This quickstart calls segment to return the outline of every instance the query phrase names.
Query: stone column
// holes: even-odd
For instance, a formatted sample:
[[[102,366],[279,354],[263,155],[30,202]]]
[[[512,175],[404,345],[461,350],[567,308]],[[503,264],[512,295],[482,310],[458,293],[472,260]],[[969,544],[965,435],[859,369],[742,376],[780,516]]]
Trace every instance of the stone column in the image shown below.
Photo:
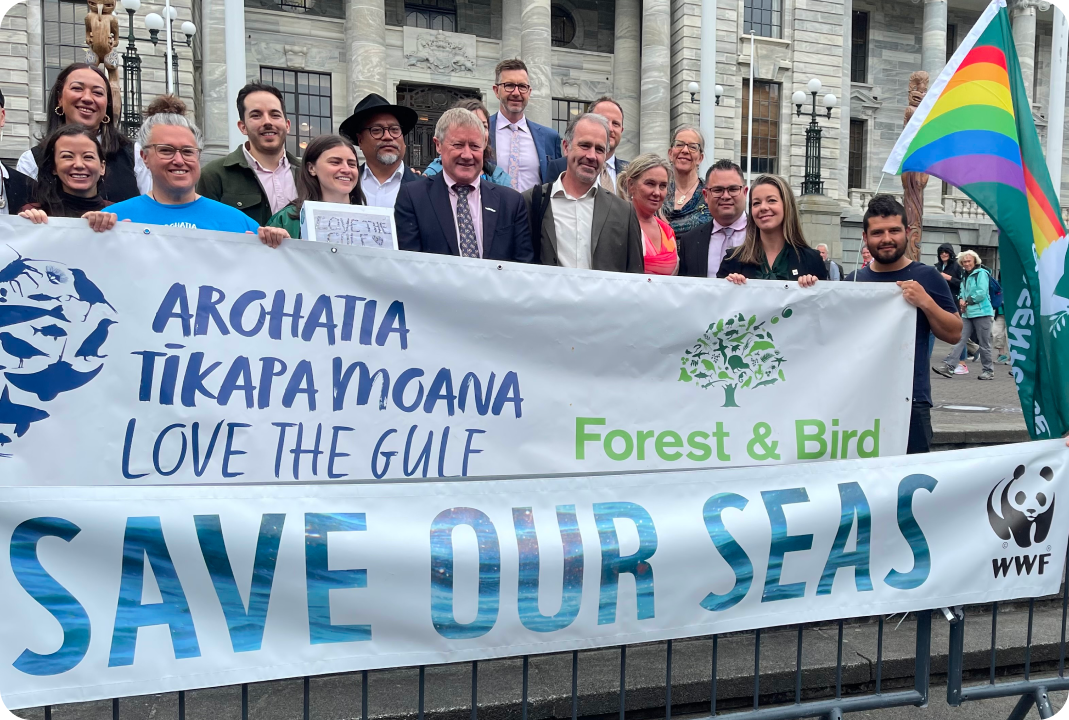
[[[642,153],[654,152],[662,155],[666,154],[670,137],[670,5],[669,0],[644,0],[642,20],[641,91],[641,124],[640,149]]]
[[[843,0],[843,56],[841,78],[841,96],[839,100],[840,125],[839,158],[838,167],[834,175],[838,185],[838,198],[844,205],[849,203],[849,186],[848,169],[851,113],[850,105],[852,85],[851,76],[853,23],[852,8],[852,0]],[[831,251],[834,247],[829,245]]]
[[[204,152],[205,156],[204,162],[230,153],[229,121],[229,108],[225,32],[225,6],[223,2],[205,2],[203,6],[203,28],[198,28],[197,37],[202,44],[203,70],[203,89],[204,105],[202,130],[205,142]],[[125,37],[127,26],[121,22],[120,33]]]
[[[502,0],[502,32],[501,59],[520,58],[521,48],[522,16],[523,0]]]
[[[548,126],[552,123],[551,49],[551,0],[522,0],[521,56],[528,68],[529,80],[532,87],[530,100],[524,115],[537,123]]]
[[[615,10],[615,29],[613,79],[613,95],[623,108],[624,122],[624,132],[616,152],[621,158],[629,160],[639,153],[640,113],[640,80],[641,0],[617,0]]]
[[[924,5],[921,68],[929,74],[929,87],[933,84],[946,63],[947,51],[946,43],[947,25],[947,0],[925,0]],[[942,191],[942,182],[937,178],[930,178],[924,193],[924,213],[926,217],[944,214]]]
[[[1030,102],[1034,102],[1034,87],[1036,28],[1036,4],[1031,0],[1019,0],[1012,5],[1011,17],[1012,23],[1012,33],[1020,65],[1023,82]]]
[[[389,100],[393,99],[387,94],[386,79],[386,60],[385,11],[384,0],[348,0],[346,7],[346,41],[348,57],[348,106],[353,107],[369,93],[376,93]]]

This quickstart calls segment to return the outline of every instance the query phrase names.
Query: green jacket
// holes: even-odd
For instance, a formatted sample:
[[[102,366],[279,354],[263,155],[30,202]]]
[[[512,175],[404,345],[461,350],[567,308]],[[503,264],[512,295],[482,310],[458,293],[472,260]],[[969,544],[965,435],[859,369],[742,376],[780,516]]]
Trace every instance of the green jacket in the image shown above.
[[[291,212],[294,208],[292,204],[283,208],[272,216],[265,224],[272,227],[279,227],[285,229],[289,234],[291,238],[297,239],[301,237],[301,222],[299,213],[296,218],[291,216]]]
[[[270,204],[254,172],[249,166],[242,145],[225,157],[214,160],[203,168],[197,188],[199,194],[210,199],[218,201],[242,211],[260,225],[265,225],[272,215]],[[287,151],[286,156],[294,173],[300,164],[300,160]]]

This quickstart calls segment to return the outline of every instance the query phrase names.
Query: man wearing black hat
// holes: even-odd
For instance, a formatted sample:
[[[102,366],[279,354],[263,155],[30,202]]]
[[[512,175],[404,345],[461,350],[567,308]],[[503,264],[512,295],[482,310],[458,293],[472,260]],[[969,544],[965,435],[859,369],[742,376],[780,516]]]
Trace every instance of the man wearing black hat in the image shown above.
[[[379,95],[373,93],[366,96],[355,108],[353,114],[341,124],[339,131],[359,146],[365,160],[361,173],[360,185],[365,195],[368,206],[393,208],[401,185],[419,179],[417,175],[404,165],[403,159],[407,148],[403,137],[415,127],[418,117],[413,109],[391,104]]]
[[[4,163],[0,163],[0,215],[11,214],[17,214],[24,205],[30,200],[31,181],[27,176]],[[6,102],[2,91],[0,91],[0,138],[6,121]]]

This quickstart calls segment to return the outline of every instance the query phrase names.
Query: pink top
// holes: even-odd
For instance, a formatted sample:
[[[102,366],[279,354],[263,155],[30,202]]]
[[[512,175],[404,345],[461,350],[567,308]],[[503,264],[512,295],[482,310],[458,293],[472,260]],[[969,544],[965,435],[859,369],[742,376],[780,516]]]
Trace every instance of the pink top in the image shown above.
[[[643,245],[645,274],[674,275],[678,273],[678,257],[675,234],[670,225],[659,217],[655,217],[661,232],[661,249],[659,253],[643,231]]]
[[[297,192],[291,166],[284,152],[276,168],[272,170],[266,169],[250,154],[247,142],[242,148],[249,166],[254,172],[269,202],[273,215],[297,198]]]
[[[474,189],[468,193],[467,202],[475,231],[480,257],[484,255],[484,249],[482,227],[482,219],[480,182],[478,178],[472,185]],[[459,197],[454,188],[456,181],[443,169],[442,174],[446,183],[450,202],[453,213],[453,217],[457,240],[459,246],[460,236],[459,225],[457,217],[457,206]]]

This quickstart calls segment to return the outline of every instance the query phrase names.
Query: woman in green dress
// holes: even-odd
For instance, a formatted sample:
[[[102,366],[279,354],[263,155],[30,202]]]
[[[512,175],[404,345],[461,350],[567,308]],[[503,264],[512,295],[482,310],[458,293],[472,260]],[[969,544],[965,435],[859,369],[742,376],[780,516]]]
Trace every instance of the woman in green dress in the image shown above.
[[[301,236],[301,210],[305,201],[360,205],[366,204],[366,199],[360,187],[360,175],[355,147],[349,140],[339,135],[322,135],[311,140],[305,150],[296,179],[297,198],[270,218],[266,225],[285,229],[293,239]]]

